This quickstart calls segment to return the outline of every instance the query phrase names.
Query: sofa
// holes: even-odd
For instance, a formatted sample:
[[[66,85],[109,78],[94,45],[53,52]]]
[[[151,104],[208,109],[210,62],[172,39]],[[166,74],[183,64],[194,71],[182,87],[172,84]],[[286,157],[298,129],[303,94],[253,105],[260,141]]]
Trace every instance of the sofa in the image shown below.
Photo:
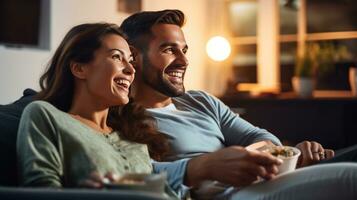
[[[0,155],[1,153],[0,161],[0,200],[35,199],[40,200],[45,199],[58,200],[81,199],[99,200],[124,199],[168,199],[156,193],[149,192],[117,189],[102,189],[98,190],[92,189],[71,189],[65,188],[61,189],[39,188],[29,188],[19,187],[18,184],[16,160],[16,140],[18,127],[22,112],[25,106],[34,100],[35,91],[31,89],[27,89],[23,91],[23,96],[18,100],[10,104],[4,105],[0,105]]]

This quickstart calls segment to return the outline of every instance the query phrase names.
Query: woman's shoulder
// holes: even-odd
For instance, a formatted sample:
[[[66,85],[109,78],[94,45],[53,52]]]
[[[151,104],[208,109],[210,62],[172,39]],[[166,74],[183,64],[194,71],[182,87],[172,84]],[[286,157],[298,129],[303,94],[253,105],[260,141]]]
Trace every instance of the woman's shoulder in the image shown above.
[[[60,111],[57,108],[50,103],[46,101],[40,100],[36,100],[32,102],[27,105],[25,109],[28,110],[32,110],[39,111],[43,110],[54,111]]]
[[[28,115],[32,116],[36,115],[36,116],[45,114],[48,115],[56,115],[56,113],[62,112],[54,106],[48,102],[40,100],[36,100],[27,105],[24,110],[24,115]]]

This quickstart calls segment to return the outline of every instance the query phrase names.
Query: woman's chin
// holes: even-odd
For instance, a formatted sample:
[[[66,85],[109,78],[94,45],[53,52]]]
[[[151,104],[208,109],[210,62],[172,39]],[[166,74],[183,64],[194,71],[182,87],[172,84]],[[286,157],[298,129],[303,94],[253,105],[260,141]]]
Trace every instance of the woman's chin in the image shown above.
[[[122,106],[128,104],[129,100],[129,98],[127,97],[117,97],[117,99],[115,101],[113,106]]]

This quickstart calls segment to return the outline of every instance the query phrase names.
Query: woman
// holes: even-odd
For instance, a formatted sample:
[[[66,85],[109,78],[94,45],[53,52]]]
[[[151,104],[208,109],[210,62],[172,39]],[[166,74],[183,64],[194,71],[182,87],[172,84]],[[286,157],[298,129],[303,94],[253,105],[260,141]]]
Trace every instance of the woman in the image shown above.
[[[168,149],[166,138],[156,131],[152,118],[145,114],[144,109],[129,102],[129,89],[134,77],[135,71],[131,63],[133,59],[129,47],[121,30],[115,24],[98,23],[94,24],[84,24],[76,26],[69,31],[56,51],[46,71],[40,80],[41,90],[37,97],[39,101],[35,101],[27,106],[21,119],[18,135],[17,146],[21,183],[25,186],[70,187],[84,186],[97,187],[103,187],[103,177],[113,180],[113,174],[120,175],[127,173],[151,173],[153,169],[150,160],[150,156],[158,161]]]

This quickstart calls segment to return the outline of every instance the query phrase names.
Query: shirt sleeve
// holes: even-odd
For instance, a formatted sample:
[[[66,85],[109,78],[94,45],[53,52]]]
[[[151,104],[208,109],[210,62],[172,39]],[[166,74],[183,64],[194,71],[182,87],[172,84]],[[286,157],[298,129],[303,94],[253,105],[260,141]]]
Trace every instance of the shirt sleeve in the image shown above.
[[[154,173],[167,172],[168,180],[168,182],[170,186],[178,195],[181,198],[185,197],[190,188],[183,184],[187,166],[189,159],[180,159],[182,160],[178,160],[171,162],[159,162],[152,160],[153,170]]]
[[[63,174],[63,170],[62,163],[58,148],[59,148],[58,139],[56,135],[56,131],[50,120],[51,116],[47,110],[41,104],[31,103],[25,109],[20,121],[17,139],[17,148],[18,162],[20,173],[20,181],[23,186],[33,186],[62,187],[62,183],[61,178]]]
[[[268,140],[272,142],[277,145],[281,145],[280,140],[275,136],[266,130],[255,126],[250,123],[242,118],[236,113],[235,113],[226,105],[221,101],[215,97],[206,94],[210,100],[210,104],[214,106],[215,114],[217,116],[217,120],[221,128],[222,133],[225,139],[225,145],[227,146],[236,145],[247,146],[253,143],[265,140]]]

